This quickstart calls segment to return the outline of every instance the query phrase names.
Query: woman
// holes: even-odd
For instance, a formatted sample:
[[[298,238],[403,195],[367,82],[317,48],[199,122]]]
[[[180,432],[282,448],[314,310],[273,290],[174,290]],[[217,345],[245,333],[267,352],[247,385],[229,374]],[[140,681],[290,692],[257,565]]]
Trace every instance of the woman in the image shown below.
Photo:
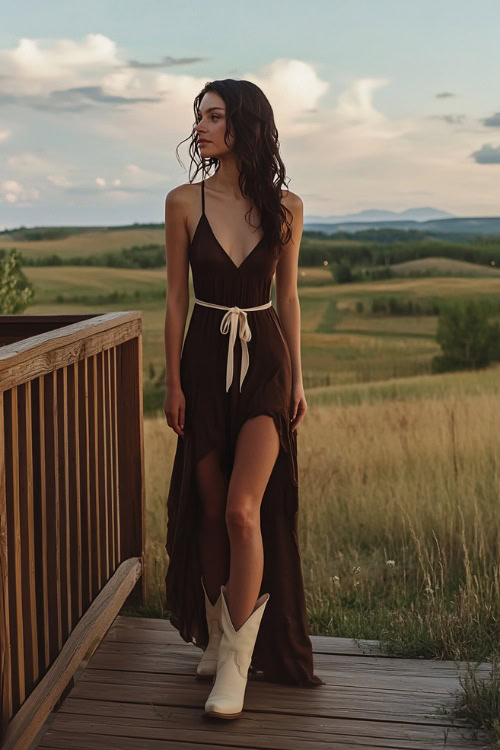
[[[196,677],[214,680],[203,715],[231,719],[241,715],[248,675],[269,681],[313,687],[325,683],[313,674],[312,648],[308,632],[297,530],[298,503],[297,428],[306,412],[300,357],[300,311],[297,290],[297,269],[303,217],[301,198],[289,191],[282,193],[285,175],[272,109],[262,90],[250,81],[228,79],[209,82],[194,100],[195,121],[189,153],[204,177],[201,182],[178,186],[168,193],[165,204],[166,247],[168,280],[165,327],[166,381],[165,415],[178,438],[168,496],[166,606],[183,639],[204,649]],[[184,343],[183,337],[189,302],[189,263],[193,274],[195,303]],[[271,289],[276,273],[276,309],[272,306]],[[213,166],[215,174],[205,178]]]

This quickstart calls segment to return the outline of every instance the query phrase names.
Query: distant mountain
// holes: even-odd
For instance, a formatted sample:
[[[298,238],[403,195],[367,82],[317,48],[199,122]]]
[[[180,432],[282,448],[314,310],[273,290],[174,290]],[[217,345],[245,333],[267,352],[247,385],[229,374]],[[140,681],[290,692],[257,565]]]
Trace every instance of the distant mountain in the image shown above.
[[[323,219],[319,221],[311,221],[309,216],[308,220],[304,219],[304,230],[319,231],[329,234],[335,234],[339,232],[349,232],[353,233],[373,229],[391,229],[420,231],[420,232],[460,234],[465,239],[479,234],[490,235],[500,235],[500,217],[486,217],[448,218],[424,221],[408,220],[375,220],[354,221],[336,220],[325,223]]]
[[[430,207],[417,207],[398,212],[388,210],[370,209],[365,210],[352,214],[342,215],[336,215],[324,217],[315,215],[309,215],[304,218],[304,222],[317,224],[324,223],[329,224],[351,222],[367,222],[396,221],[407,220],[420,222],[425,221],[448,218],[455,218],[451,213]]]

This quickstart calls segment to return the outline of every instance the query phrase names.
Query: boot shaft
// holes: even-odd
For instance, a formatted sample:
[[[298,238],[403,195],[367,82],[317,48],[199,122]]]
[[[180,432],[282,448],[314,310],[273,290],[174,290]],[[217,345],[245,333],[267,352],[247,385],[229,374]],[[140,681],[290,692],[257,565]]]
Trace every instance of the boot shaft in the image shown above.
[[[249,667],[258,632],[265,608],[270,597],[268,593],[262,595],[257,601],[253,612],[236,632],[233,623],[232,623],[224,593],[225,587],[221,586],[221,619],[223,631],[219,651],[222,660],[226,658],[228,651],[235,651],[236,659],[242,673],[246,675]]]

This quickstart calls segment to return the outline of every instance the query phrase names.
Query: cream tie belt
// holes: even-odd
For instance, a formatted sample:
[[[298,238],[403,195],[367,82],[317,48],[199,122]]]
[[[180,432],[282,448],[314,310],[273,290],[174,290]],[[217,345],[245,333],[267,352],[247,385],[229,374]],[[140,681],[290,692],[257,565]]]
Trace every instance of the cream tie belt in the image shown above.
[[[236,332],[239,324],[239,335],[242,347],[242,357],[240,377],[240,390],[249,366],[249,356],[247,342],[251,340],[252,335],[247,318],[247,311],[253,311],[267,308],[272,305],[272,300],[262,305],[254,307],[242,308],[235,306],[229,307],[203,301],[195,298],[195,302],[204,306],[227,310],[221,321],[220,330],[223,334],[230,333],[229,340],[226,374],[226,393],[229,389],[233,379],[234,355],[234,347],[236,336]]]

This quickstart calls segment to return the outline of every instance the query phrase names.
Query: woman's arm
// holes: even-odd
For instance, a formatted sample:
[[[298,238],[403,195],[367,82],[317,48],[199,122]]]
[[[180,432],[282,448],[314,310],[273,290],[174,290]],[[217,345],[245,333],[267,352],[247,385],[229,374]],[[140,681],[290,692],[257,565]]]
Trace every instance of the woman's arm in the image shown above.
[[[188,258],[189,236],[186,220],[189,209],[189,196],[185,186],[179,186],[168,192],[165,202],[165,234],[166,256],[167,288],[164,336],[165,347],[166,375],[165,381],[167,390],[165,404],[165,412],[169,426],[178,434],[183,436],[185,403],[181,387],[180,364],[185,327],[189,304],[189,269]]]
[[[292,418],[294,422],[293,429],[295,429],[305,414],[307,407],[304,394],[301,362],[300,339],[300,308],[297,285],[299,249],[303,230],[303,203],[300,197],[289,191],[284,204],[293,214],[291,237],[290,241],[283,246],[282,254],[276,269],[276,300],[277,312],[285,334],[291,358],[293,389],[293,397]]]

